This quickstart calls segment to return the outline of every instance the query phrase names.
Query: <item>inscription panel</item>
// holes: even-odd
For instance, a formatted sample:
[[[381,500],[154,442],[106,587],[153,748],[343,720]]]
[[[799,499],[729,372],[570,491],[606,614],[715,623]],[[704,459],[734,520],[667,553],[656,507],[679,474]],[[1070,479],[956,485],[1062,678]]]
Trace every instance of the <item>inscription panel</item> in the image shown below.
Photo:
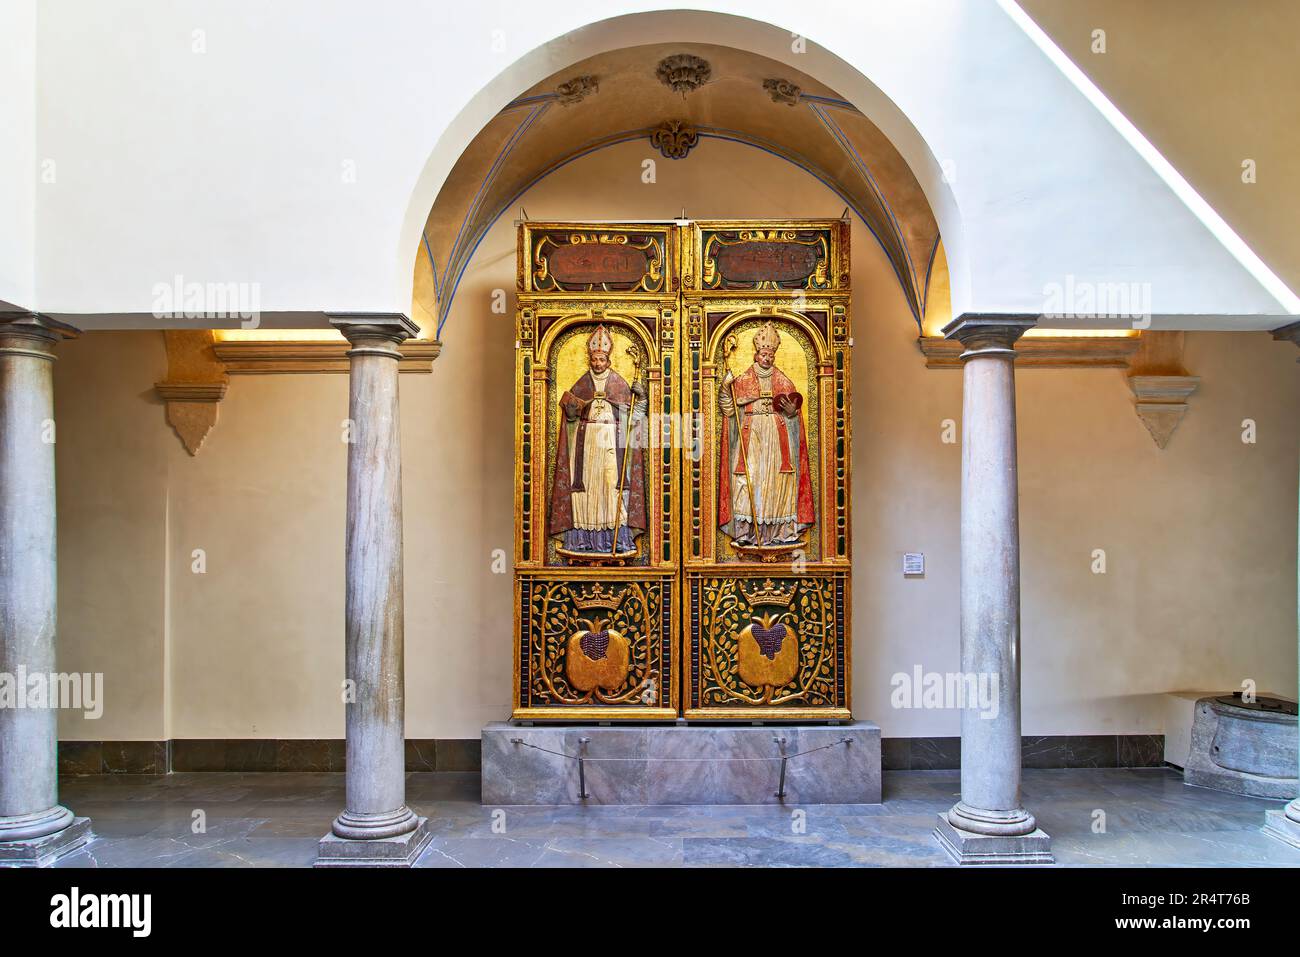
[[[526,224],[521,224],[518,243],[520,292],[544,294],[586,293],[675,294],[677,290],[678,235],[676,226],[560,224]]]
[[[723,222],[694,224],[683,253],[683,279],[687,290],[728,292],[745,291],[828,291],[848,288],[847,227],[843,220],[800,223],[763,223]]]
[[[800,282],[812,276],[819,264],[820,250],[812,245],[793,242],[773,242],[743,241],[728,245],[722,245],[716,250],[715,259],[716,277],[720,283],[732,287],[738,284],[751,285],[765,281],[783,284]]]
[[[630,287],[640,282],[646,274],[649,261],[646,248],[606,243],[582,243],[555,247],[544,259],[551,277],[559,286],[589,289],[599,285]]]

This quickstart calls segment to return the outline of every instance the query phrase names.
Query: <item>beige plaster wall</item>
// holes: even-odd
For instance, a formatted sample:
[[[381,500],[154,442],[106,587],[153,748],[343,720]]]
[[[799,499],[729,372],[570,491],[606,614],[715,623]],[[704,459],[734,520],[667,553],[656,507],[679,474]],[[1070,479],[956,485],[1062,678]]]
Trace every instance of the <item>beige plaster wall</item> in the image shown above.
[[[107,710],[98,723],[64,718],[65,738],[341,737],[342,620],[346,379],[343,375],[235,377],[217,425],[197,459],[185,454],[150,390],[165,368],[161,333],[101,333],[64,345],[58,367],[61,666],[107,672]],[[1159,693],[1188,687],[1235,686],[1246,676],[1271,689],[1296,692],[1296,508],[1300,381],[1295,348],[1260,334],[1188,334],[1186,364],[1204,381],[1168,450],[1158,451],[1133,412],[1131,395],[1119,371],[1025,371],[1020,378],[1025,733],[1160,731]],[[510,711],[513,317],[490,312],[493,289],[514,289],[514,231],[507,218],[482,242],[458,295],[432,376],[402,375],[405,504],[407,732],[410,737],[466,738]],[[891,676],[898,672],[951,670],[958,666],[958,530],[960,446],[941,442],[944,419],[960,420],[961,373],[926,369],[915,344],[916,327],[879,246],[854,222],[854,711],[894,736],[956,734],[955,712],[891,709]],[[641,161],[655,154],[636,142],[600,151],[557,171],[521,199],[534,218],[741,217],[835,216],[844,208],[841,199],[781,159],[739,145],[706,140],[682,163],[659,159],[656,184],[641,183]],[[903,551],[926,552],[926,578],[901,577]],[[1258,443],[1240,442],[1241,420],[1257,421]],[[206,550],[206,575],[190,571],[195,548]],[[1097,548],[1106,550],[1107,574],[1090,571]],[[493,570],[496,549],[506,554],[504,574]]]
[[[1294,120],[1297,95],[1295,36],[1300,28],[1300,6],[1292,0],[1251,0],[1246,4],[1202,0],[1019,0],[1020,5],[1293,290],[1300,286],[1300,246],[1295,241],[1295,223],[1300,214],[1300,126]],[[1255,181],[1243,182],[1243,161],[1254,160]],[[1093,32],[1104,31],[1104,49]]]
[[[103,717],[87,721],[80,712],[60,711],[60,736],[75,739],[152,740],[164,737],[166,725],[166,603],[168,480],[172,446],[180,447],[163,422],[163,406],[152,394],[152,383],[164,376],[166,363],[162,333],[95,334],[59,345],[55,371],[56,461],[59,590],[57,656],[60,670],[104,674]]]

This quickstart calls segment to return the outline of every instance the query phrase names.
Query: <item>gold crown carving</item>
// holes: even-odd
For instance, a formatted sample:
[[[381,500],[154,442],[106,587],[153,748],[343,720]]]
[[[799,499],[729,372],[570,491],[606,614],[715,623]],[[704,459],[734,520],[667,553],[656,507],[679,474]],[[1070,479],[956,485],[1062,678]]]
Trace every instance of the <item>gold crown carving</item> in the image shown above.
[[[573,603],[576,609],[583,611],[594,609],[603,609],[612,610],[616,609],[625,597],[625,593],[616,591],[611,587],[597,583],[589,588],[584,588],[574,593]]]
[[[789,607],[793,601],[797,586],[797,582],[781,583],[776,583],[770,578],[763,582],[761,586],[754,582],[741,582],[741,589],[752,606],[770,606]]]

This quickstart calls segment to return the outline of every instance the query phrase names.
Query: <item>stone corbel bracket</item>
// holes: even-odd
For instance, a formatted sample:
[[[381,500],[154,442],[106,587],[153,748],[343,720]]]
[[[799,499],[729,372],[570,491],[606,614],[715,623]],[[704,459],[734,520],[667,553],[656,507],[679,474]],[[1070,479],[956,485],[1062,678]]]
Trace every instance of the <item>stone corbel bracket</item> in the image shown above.
[[[1289,341],[1300,347],[1300,320],[1277,329],[1272,332],[1273,339],[1280,341]],[[1300,358],[1296,361],[1300,362]]]
[[[1141,336],[1139,349],[1131,362],[1128,383],[1135,396],[1136,412],[1159,449],[1164,449],[1188,410],[1187,400],[1196,390],[1200,381],[1199,377],[1189,375],[1183,365],[1184,333],[1180,331],[1146,331]]]
[[[1184,375],[1134,375],[1129,377],[1129,384],[1136,398],[1136,412],[1160,450],[1164,449],[1188,410],[1187,400],[1196,390],[1200,381],[1199,377]]]
[[[195,457],[218,420],[219,404],[225,396],[228,386],[228,379],[223,365],[215,356],[213,349],[214,336],[210,330],[165,330],[168,361],[167,378],[155,384],[155,391],[166,404],[166,418],[190,455]]]

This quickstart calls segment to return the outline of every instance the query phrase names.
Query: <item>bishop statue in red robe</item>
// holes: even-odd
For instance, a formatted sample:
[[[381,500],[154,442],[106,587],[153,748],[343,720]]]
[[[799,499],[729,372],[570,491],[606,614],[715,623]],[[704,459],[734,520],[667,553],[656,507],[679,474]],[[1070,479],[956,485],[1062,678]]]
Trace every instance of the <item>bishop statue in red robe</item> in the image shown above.
[[[792,380],[774,364],[782,340],[773,322],[768,322],[754,335],[754,364],[737,378],[726,372],[719,392],[718,405],[726,424],[720,431],[719,528],[737,544],[764,546],[795,544],[815,520],[807,437],[803,414],[803,397]]]

